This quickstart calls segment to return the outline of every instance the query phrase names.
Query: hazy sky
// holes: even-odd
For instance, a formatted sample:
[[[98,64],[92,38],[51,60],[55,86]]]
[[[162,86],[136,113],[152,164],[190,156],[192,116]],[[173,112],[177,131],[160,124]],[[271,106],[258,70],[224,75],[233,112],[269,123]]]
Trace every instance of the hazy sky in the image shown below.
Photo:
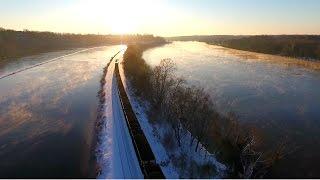
[[[320,0],[0,0],[0,27],[21,30],[25,29],[34,30],[62,32],[87,33],[98,33],[102,34],[117,33],[149,33],[164,36],[207,34],[320,34]]]

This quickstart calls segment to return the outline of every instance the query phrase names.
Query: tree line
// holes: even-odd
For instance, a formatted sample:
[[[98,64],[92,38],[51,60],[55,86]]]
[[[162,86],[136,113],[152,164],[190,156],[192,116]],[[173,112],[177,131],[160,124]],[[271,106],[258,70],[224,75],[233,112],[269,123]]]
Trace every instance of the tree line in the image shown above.
[[[230,172],[230,177],[240,177],[244,178],[257,177],[262,177],[275,162],[283,157],[286,152],[286,143],[281,143],[272,150],[266,150],[259,147],[261,143],[261,137],[256,129],[241,125],[235,115],[231,113],[228,115],[223,115],[216,111],[214,103],[207,92],[203,88],[196,86],[189,86],[184,79],[175,75],[176,66],[171,59],[165,59],[161,60],[160,64],[154,67],[149,66],[142,57],[143,52],[149,46],[129,45],[124,55],[123,67],[126,76],[133,88],[135,95],[148,102],[150,106],[148,110],[149,119],[155,123],[161,123],[165,122],[170,125],[173,132],[172,138],[177,142],[178,146],[185,142],[181,142],[182,136],[184,136],[183,130],[188,130],[192,136],[190,139],[190,148],[195,147],[194,151],[198,152],[199,142],[212,152],[218,152],[217,154],[222,161],[228,164]]]
[[[30,31],[26,30],[22,31],[8,30],[9,29],[0,28],[0,60],[1,60],[19,57],[52,51],[68,49],[73,48],[80,48],[98,46],[106,45],[111,44],[117,44],[124,43],[124,44],[136,42],[143,42],[164,41],[164,39],[160,37],[155,37],[152,35],[119,35],[107,35],[85,34],[58,33],[48,32]]]
[[[277,36],[252,36],[239,39],[235,39],[226,41],[221,43],[223,46],[237,49],[262,53],[292,57],[299,58],[320,60],[320,36],[306,35],[281,35]]]
[[[309,59],[320,60],[320,35],[267,35],[245,36],[219,35],[212,36],[185,36],[168,38],[169,40],[196,41],[205,42],[209,44],[220,45],[225,47],[254,52],[285,56],[299,58]]]

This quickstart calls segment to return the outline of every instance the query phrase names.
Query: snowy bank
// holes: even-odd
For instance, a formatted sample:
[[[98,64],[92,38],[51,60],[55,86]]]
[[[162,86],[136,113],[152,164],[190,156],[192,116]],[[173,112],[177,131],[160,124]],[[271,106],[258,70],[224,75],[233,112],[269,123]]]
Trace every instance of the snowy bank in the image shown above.
[[[120,103],[119,95],[118,94],[116,80],[114,74],[114,61],[112,61],[106,71],[103,88],[102,95],[103,93],[103,103],[101,107],[102,113],[100,121],[100,132],[98,135],[98,144],[96,150],[97,160],[100,170],[97,178],[101,179],[108,178],[143,178],[136,155],[134,150],[129,132],[126,125],[125,120]]]
[[[130,101],[138,119],[141,127],[143,130],[148,141],[151,146],[152,150],[156,157],[157,161],[161,166],[162,171],[167,178],[215,178],[222,177],[226,169],[226,166],[218,162],[213,154],[211,154],[200,144],[199,152],[194,151],[196,143],[195,143],[190,147],[191,136],[189,132],[185,130],[182,134],[184,134],[181,141],[182,143],[180,147],[176,144],[173,138],[165,138],[173,135],[172,129],[170,128],[168,124],[164,123],[161,124],[150,121],[146,113],[148,109],[148,105],[144,102],[140,100],[134,95],[132,90],[130,84],[125,77],[123,70],[122,65],[120,65],[120,72],[122,79],[124,85]]]

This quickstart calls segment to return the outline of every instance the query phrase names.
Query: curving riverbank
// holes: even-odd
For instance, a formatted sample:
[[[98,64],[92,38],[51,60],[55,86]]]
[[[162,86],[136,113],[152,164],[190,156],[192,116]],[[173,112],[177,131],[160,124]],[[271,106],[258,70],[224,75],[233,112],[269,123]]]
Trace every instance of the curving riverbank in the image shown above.
[[[100,90],[99,90],[97,95],[99,99],[99,104],[97,112],[97,119],[95,125],[95,132],[92,149],[92,159],[94,159],[94,169],[91,170],[92,174],[94,174],[94,178],[100,176],[101,172],[101,164],[98,163],[98,157],[97,156],[101,155],[101,148],[99,151],[99,146],[103,143],[101,138],[98,137],[101,133],[101,132],[106,120],[105,111],[105,103],[106,101],[104,88],[106,84],[106,76],[110,65],[114,59],[122,50],[119,50],[115,55],[111,57],[107,64],[103,69],[103,73],[100,80]]]
[[[230,111],[235,113],[242,124],[260,129],[258,131],[265,143],[264,147],[274,148],[276,143],[281,140],[285,140],[289,148],[288,155],[276,164],[272,170],[267,173],[265,177],[305,177],[304,174],[309,173],[311,178],[319,175],[317,169],[319,162],[312,160],[320,158],[315,152],[320,151],[320,141],[312,137],[318,136],[319,128],[319,111],[315,108],[319,106],[320,98],[320,72],[317,70],[306,68],[293,64],[288,66],[282,63],[282,57],[255,53],[249,53],[245,51],[239,51],[199,42],[174,42],[165,46],[144,52],[143,57],[151,67],[156,67],[163,58],[171,58],[177,65],[176,75],[182,76],[186,79],[188,83],[200,86],[206,89],[212,97],[218,111],[227,115]],[[304,157],[308,153],[311,157]],[[214,139],[214,133],[210,135]],[[295,164],[299,161],[299,167]]]

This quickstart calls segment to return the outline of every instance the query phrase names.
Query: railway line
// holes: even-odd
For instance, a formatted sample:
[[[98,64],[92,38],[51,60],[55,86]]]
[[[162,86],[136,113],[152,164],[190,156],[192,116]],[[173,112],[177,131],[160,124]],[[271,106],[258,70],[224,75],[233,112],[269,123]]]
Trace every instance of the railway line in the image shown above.
[[[118,62],[115,62],[115,69],[114,71],[118,88],[118,92],[121,106],[124,116],[129,132],[134,149],[139,162],[139,165],[144,177],[149,179],[151,178],[164,179],[165,177],[160,167],[157,163],[154,155],[141,127],[138,121],[130,103],[128,97],[126,93],[120,76]]]

